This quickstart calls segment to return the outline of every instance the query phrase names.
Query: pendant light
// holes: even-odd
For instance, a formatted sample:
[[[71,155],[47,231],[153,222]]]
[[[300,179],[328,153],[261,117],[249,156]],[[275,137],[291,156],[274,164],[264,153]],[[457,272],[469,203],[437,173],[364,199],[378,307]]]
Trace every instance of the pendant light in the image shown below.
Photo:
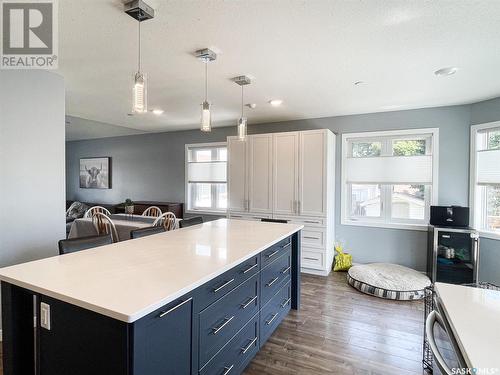
[[[201,105],[201,121],[200,130],[204,132],[211,132],[211,105],[208,99],[208,66],[209,62],[216,60],[216,53],[206,47],[205,49],[195,51],[195,56],[199,59],[203,61],[205,65],[205,94],[203,103]]]
[[[244,86],[251,84],[251,79],[246,76],[233,77],[233,81],[237,84],[241,86],[241,115],[238,121],[237,126],[237,132],[239,140],[245,141],[247,136],[247,119],[244,115]]]

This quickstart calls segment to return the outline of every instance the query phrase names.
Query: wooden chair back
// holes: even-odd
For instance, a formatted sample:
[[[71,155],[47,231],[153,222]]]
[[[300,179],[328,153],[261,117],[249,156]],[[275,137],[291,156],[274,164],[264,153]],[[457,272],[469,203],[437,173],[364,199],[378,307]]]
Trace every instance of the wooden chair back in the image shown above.
[[[165,230],[165,231],[169,231],[175,229],[176,223],[176,215],[171,212],[165,212],[154,221],[153,226],[163,226]]]
[[[154,217],[158,217],[162,215],[162,212],[160,208],[156,206],[149,206],[142,214],[142,216]]]
[[[92,217],[92,221],[96,230],[98,235],[102,235],[107,234],[111,235],[113,242],[118,242],[119,240],[118,234],[115,225],[111,219],[106,215],[100,212],[96,212]]]
[[[107,216],[111,216],[111,213],[105,208],[101,206],[93,206],[86,211],[84,215],[84,218],[93,218],[93,216],[97,213],[101,213]]]

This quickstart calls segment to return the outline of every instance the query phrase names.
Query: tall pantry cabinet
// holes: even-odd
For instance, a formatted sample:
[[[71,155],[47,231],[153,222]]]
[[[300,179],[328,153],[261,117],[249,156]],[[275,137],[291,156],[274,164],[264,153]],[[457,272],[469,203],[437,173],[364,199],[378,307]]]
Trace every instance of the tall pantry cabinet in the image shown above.
[[[228,137],[228,216],[233,219],[258,220],[265,218],[285,219],[290,222],[304,225],[302,232],[302,257],[301,261],[302,271],[327,276],[332,267],[334,252],[335,151],[335,135],[327,129],[318,130],[252,135],[248,136],[246,141],[241,141],[236,137]]]

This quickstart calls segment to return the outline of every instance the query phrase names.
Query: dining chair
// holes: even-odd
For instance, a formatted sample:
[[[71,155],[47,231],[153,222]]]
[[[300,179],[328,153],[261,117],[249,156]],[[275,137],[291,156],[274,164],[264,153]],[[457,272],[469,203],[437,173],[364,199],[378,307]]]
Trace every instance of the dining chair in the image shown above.
[[[112,220],[106,215],[97,211],[92,218],[93,223],[98,235],[108,234],[111,235],[113,242],[119,242],[118,231],[117,233],[116,227]]]
[[[165,228],[165,231],[169,231],[175,229],[176,223],[176,215],[171,212],[165,212],[160,216],[153,222],[153,226],[161,226]]]
[[[103,235],[93,236],[79,237],[81,238],[65,239],[58,241],[59,254],[62,255],[79,251],[111,244],[113,243],[112,238],[108,233]]]
[[[156,206],[149,206],[142,214],[142,216],[154,217],[158,217],[162,215],[162,212],[160,208]]]
[[[139,238],[143,237],[156,234],[165,232],[165,228],[162,226],[154,226],[150,227],[142,228],[130,231],[131,239],[133,239]]]
[[[287,224],[289,222],[288,220],[280,219],[262,218],[261,218],[261,222],[265,222],[278,223],[282,223]]]
[[[184,219],[179,221],[179,227],[182,228],[183,228],[195,225],[202,224],[203,222],[203,218],[200,216],[196,216],[198,217],[187,218],[189,219]]]
[[[93,206],[86,211],[84,215],[84,218],[92,218],[96,213],[100,213],[104,214],[108,216],[111,216],[111,212],[104,207],[100,206]]]

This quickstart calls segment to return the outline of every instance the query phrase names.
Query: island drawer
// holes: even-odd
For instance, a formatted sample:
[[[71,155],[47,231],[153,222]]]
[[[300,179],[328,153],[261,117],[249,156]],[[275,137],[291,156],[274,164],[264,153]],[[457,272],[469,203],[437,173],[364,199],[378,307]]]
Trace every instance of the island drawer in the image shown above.
[[[249,320],[254,315],[259,312],[259,300],[258,296],[259,286],[259,278],[257,274],[204,310],[199,315],[199,346],[200,366],[202,366],[210,360],[230,338],[244,326]]]
[[[270,265],[261,271],[260,278],[261,276],[260,290],[261,302],[261,306],[264,306],[286,281],[290,279],[291,271],[291,251],[289,249],[284,253]]]
[[[205,375],[238,374],[243,368],[256,353],[259,347],[259,315],[257,313],[223,348],[219,353],[199,371],[199,375]]]
[[[261,253],[261,267],[262,269],[273,262],[276,259],[286,250],[291,248],[291,236],[280,241],[262,252]]]
[[[246,280],[259,272],[260,268],[260,256],[257,255],[251,258],[203,285],[196,290],[195,307],[195,311],[199,312],[228,293]]]
[[[264,344],[290,310],[291,306],[291,282],[289,281],[280,289],[262,309],[260,315],[260,341],[262,345]]]

